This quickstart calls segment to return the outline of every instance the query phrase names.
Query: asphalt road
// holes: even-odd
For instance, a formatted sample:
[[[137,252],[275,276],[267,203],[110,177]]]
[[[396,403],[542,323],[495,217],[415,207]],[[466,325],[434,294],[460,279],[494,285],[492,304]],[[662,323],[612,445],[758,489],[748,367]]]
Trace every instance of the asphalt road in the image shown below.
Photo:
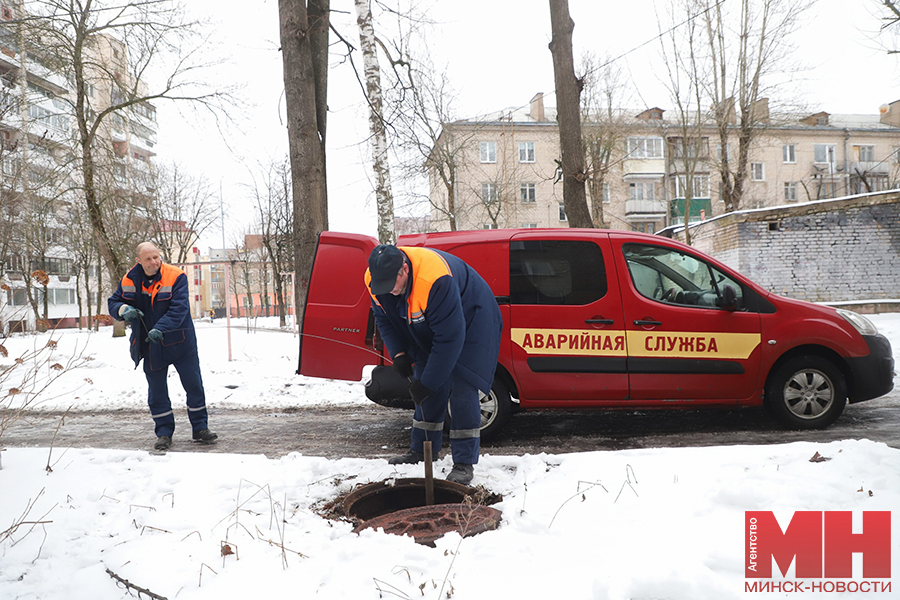
[[[547,411],[521,412],[513,416],[497,440],[482,443],[482,453],[513,455],[659,447],[695,447],[744,444],[769,444],[799,441],[826,441],[866,438],[900,449],[900,390],[895,389],[887,397],[848,406],[838,422],[825,430],[797,431],[783,429],[761,409],[728,410],[604,411]],[[224,410],[210,407],[210,427],[220,435],[220,441],[210,447],[192,443],[185,409],[176,411],[176,429],[172,451],[261,454],[274,459],[291,452],[328,458],[353,457],[385,458],[405,451],[408,446],[411,412],[369,404],[358,406],[327,406],[280,410]],[[134,450],[150,450],[155,440],[148,412],[142,410],[30,415],[17,419],[1,434],[0,447],[96,448]]]

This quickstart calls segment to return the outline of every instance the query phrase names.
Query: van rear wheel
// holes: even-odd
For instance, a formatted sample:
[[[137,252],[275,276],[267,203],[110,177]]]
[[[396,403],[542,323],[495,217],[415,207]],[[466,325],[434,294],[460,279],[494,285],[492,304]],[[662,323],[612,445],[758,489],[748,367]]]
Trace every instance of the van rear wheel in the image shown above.
[[[479,391],[480,410],[481,416],[480,437],[482,441],[489,441],[495,438],[510,416],[512,405],[511,396],[504,383],[495,377],[489,395]],[[449,431],[452,415],[448,404],[447,418],[445,420],[445,430]]]
[[[830,361],[822,357],[811,355],[793,357],[777,368],[770,376],[767,382],[765,392],[765,404],[770,413],[781,422],[795,429],[820,429],[830,425],[838,418],[845,408],[847,397],[845,380],[839,369]]]

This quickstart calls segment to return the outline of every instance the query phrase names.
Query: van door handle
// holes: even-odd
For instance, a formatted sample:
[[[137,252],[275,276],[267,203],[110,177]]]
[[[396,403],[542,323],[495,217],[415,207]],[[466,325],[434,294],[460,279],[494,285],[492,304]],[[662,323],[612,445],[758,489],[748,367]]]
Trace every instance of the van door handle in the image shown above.
[[[615,320],[611,319],[587,319],[586,318],[585,323],[590,324],[613,324]]]
[[[638,326],[659,326],[663,323],[658,321],[652,320],[634,320],[634,324]]]

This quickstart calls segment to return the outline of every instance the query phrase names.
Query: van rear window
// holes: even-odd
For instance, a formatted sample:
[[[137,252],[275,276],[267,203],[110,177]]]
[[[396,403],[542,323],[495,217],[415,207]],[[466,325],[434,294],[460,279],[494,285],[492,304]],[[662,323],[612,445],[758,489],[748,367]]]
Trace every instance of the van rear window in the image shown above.
[[[600,247],[593,242],[564,240],[526,240],[510,242],[510,304],[569,305],[582,305],[591,303],[606,295],[608,288],[605,265]]]

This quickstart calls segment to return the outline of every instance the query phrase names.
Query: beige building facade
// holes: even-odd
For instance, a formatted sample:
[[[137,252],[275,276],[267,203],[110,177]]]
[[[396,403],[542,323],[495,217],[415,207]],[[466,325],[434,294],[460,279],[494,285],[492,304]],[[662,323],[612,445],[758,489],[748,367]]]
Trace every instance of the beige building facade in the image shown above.
[[[544,109],[542,96],[538,93],[527,108],[501,112],[484,119],[455,122],[445,127],[438,144],[456,144],[453,192],[455,206],[448,206],[449,191],[434,165],[430,165],[430,230],[535,227],[567,227],[559,168],[559,134],[553,109]],[[613,229],[653,232],[685,221],[685,197],[690,197],[689,221],[694,222],[724,213],[718,162],[723,155],[733,162],[737,159],[737,133],[730,133],[724,150],[712,122],[687,132],[660,107],[643,110],[620,111],[613,124],[591,124],[584,126],[585,138],[605,136],[612,151],[601,172],[589,173],[587,201],[596,221],[600,208],[606,225]],[[767,100],[758,103],[759,128],[753,140],[740,209],[759,208],[893,189],[900,179],[900,101],[882,107],[878,115],[833,115],[823,112],[807,115],[769,115]],[[689,171],[693,173],[690,187],[687,181]]]

